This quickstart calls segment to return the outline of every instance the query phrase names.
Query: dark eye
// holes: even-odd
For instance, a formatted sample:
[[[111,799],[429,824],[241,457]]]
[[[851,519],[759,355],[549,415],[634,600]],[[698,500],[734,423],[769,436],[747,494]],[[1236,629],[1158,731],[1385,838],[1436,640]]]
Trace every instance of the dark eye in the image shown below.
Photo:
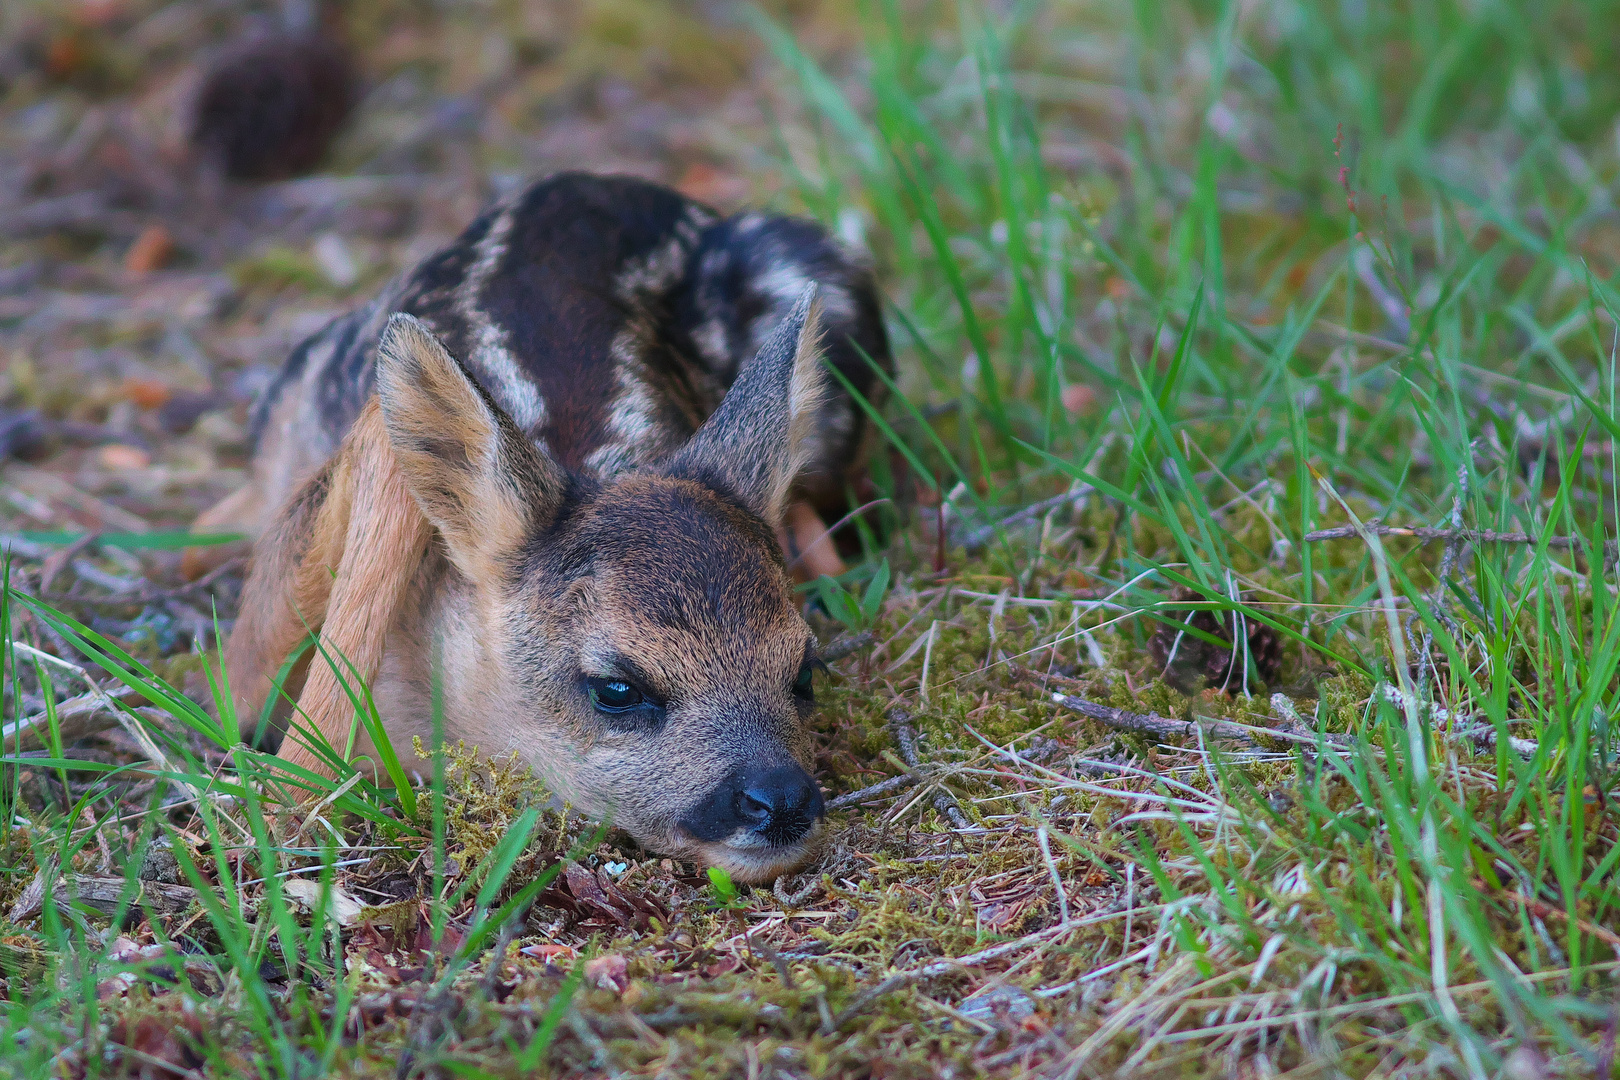
[[[799,671],[792,687],[793,694],[802,701],[814,702],[814,688],[813,683],[814,663],[807,661]]]
[[[600,711],[607,713],[621,713],[645,704],[646,700],[642,693],[625,680],[613,678],[591,677],[587,681],[588,693],[594,707]]]

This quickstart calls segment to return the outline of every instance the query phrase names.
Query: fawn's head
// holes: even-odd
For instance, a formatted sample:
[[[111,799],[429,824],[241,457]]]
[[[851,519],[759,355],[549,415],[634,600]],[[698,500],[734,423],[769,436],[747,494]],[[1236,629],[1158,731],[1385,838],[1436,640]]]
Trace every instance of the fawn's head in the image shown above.
[[[743,370],[717,410],[686,445],[661,466],[600,482],[571,475],[525,437],[417,320],[395,315],[384,336],[377,367],[378,393],[391,445],[418,504],[437,531],[471,601],[437,626],[445,676],[447,731],[493,754],[517,750],[556,791],[583,809],[605,815],[650,848],[694,857],[746,881],[768,880],[805,862],[819,837],[824,802],[812,776],[808,720],[813,704],[814,639],[798,610],[775,534],[823,389],[809,292]]]

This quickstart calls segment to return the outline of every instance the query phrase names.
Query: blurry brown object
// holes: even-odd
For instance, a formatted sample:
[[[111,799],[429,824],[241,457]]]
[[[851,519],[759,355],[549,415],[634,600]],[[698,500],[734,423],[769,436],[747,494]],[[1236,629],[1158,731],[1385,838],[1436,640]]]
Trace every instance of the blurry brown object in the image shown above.
[[[122,389],[125,398],[141,409],[161,408],[169,402],[173,395],[172,391],[167,384],[153,379],[129,378],[124,381]]]
[[[83,33],[77,30],[70,30],[52,38],[46,46],[44,62],[45,71],[52,79],[60,81],[68,79],[79,72],[88,62],[89,50]]]
[[[127,1014],[116,1018],[109,1028],[106,1037],[110,1053],[126,1059],[120,1074],[160,1080],[197,1076],[196,1069],[207,1061],[200,1049],[205,1040],[202,1018],[190,1003],[178,994],[154,1003],[152,1012]]]
[[[320,161],[356,103],[358,79],[350,52],[329,34],[318,32],[262,37],[229,50],[210,66],[197,93],[188,137],[195,150],[229,177],[244,180],[275,180],[307,172]]]
[[[1218,687],[1235,694],[1243,689],[1245,660],[1242,651],[1232,647],[1237,633],[1235,612],[1203,610],[1192,611],[1175,623],[1160,623],[1147,644],[1158,668],[1152,674],[1162,676],[1165,682],[1182,693],[1193,694],[1203,686]],[[1245,621],[1249,657],[1247,672],[1250,686],[1258,689],[1275,682],[1281,671],[1281,640],[1274,629],[1251,619]],[[1173,604],[1204,603],[1206,599],[1188,588],[1177,588],[1170,599]],[[1191,628],[1221,640],[1219,645],[1185,632]]]
[[[742,178],[704,162],[695,162],[684,168],[675,184],[676,188],[691,199],[711,205],[728,206],[746,199],[749,193],[748,183]]]
[[[131,6],[126,0],[82,0],[73,6],[73,16],[75,21],[85,26],[98,27],[108,26],[127,14]]]
[[[125,269],[134,275],[144,275],[162,268],[173,255],[175,247],[173,238],[162,224],[153,224],[145,228],[127,251],[125,258]]]
[[[97,454],[97,461],[104,469],[119,470],[148,467],[151,463],[151,455],[141,448],[115,442],[101,448]]]
[[[1064,387],[1061,393],[1061,402],[1068,411],[1075,414],[1081,414],[1091,411],[1097,400],[1097,394],[1094,389],[1086,385],[1077,383]]]

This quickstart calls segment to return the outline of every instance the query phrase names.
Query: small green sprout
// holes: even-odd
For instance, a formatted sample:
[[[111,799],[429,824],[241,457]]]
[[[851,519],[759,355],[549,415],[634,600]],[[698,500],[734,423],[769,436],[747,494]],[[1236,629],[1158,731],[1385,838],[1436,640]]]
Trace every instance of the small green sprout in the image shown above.
[[[814,582],[820,602],[829,615],[841,623],[852,633],[858,633],[870,628],[877,618],[891,578],[890,563],[885,559],[873,575],[860,599],[835,578],[824,574]]]
[[[718,867],[710,867],[707,872],[710,881],[714,907],[723,910],[735,910],[744,906],[735,884],[726,870]]]

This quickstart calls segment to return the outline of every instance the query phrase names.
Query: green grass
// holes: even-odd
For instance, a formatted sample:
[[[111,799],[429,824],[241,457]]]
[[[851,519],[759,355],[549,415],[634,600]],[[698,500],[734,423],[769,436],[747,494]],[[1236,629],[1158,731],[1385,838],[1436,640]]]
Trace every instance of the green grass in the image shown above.
[[[1330,670],[1397,686],[1404,708],[1376,694],[1349,726],[1356,742],[1317,761],[1290,814],[1257,812],[1250,768],[1209,765],[1217,813],[1156,839],[1181,865],[1140,847],[1164,896],[1192,901],[1178,930],[1186,983],[1227,982],[1234,1016],[1282,991],[1303,1003],[1325,965],[1358,971],[1340,1000],[1404,996],[1423,1005],[1407,1037],[1444,1040],[1470,1075],[1495,1069],[1515,1046],[1538,1044],[1600,1065],[1580,1036],[1609,1012],[1581,991],[1605,984],[1614,949],[1591,930],[1613,920],[1615,836],[1607,816],[1616,649],[1613,574],[1600,553],[1614,532],[1613,255],[1593,236],[1614,154],[1591,138],[1613,95],[1581,34],[1608,12],[1594,5],[1368,5],[1359,19],[1326,5],[1264,4],[1242,21],[1235,6],[1138,5],[1129,14],[1086,5],[1023,6],[1002,23],[959,7],[956,52],[929,49],[897,5],[876,5],[868,20],[869,122],[779,27],[764,28],[827,134],[795,175],[802,199],[829,220],[861,214],[896,281],[896,321],[910,346],[905,460],[965,518],[1078,483],[1114,515],[1117,549],[1081,533],[1067,546],[1013,542],[988,556],[1017,594],[1061,598],[1054,571],[1070,558],[1144,614],[1162,620],[1172,585],[1280,634],[1306,697]],[[1455,545],[1449,553],[1354,537],[1313,545],[1304,535],[1356,517],[1530,535],[1532,543]],[[1113,61],[1102,81],[1132,103],[1101,125],[1084,105],[1087,72],[1062,71],[1062,56],[1087,44]],[[1107,140],[1126,160],[1106,177],[1052,167],[1053,141]],[[1281,917],[1276,877],[1291,867],[1307,875],[1318,918]],[[1174,977],[1119,1013],[1144,1019],[1177,1003]],[[1495,734],[1493,754],[1459,746],[1445,715]],[[1100,391],[1097,412],[1077,417],[1061,403],[1071,383]],[[1561,914],[1556,940],[1521,907],[1527,897]],[[1449,986],[1483,982],[1490,1005],[1460,1008]],[[1388,1035],[1345,1057],[1364,1068],[1394,1051]],[[1147,1037],[1129,1060],[1133,1067],[1170,1050]],[[1275,988],[1240,987],[1258,966]],[[1510,733],[1535,745],[1527,757],[1510,750]],[[1214,1024],[1207,1040],[1242,1047]]]
[[[667,866],[550,810],[513,774],[485,788],[448,752],[415,797],[341,773],[328,817],[297,848],[275,842],[256,788],[264,763],[135,658],[14,594],[0,619],[51,623],[108,683],[140,687],[159,768],[85,760],[52,735],[34,756],[8,759],[0,915],[44,866],[126,878],[114,915],[53,899],[0,937],[8,985],[0,1074],[136,1072],[140,1016],[191,1032],[185,1065],[209,1075],[526,1075],[544,1062],[559,1073],[713,1075],[1104,1075],[1613,1075],[1620,855],[1615,778],[1620,596],[1607,546],[1617,538],[1615,141],[1615,3],[1140,3],[862,8],[854,69],[834,74],[769,16],[754,20],[790,85],[774,167],[786,199],[871,245],[887,294],[901,371],[872,475],[885,498],[862,561],[842,583],[820,582],[826,629],[870,630],[878,647],[842,662],[823,705],[823,781],[838,793],[905,770],[882,717],[897,702],[913,714],[928,759],[925,783],[834,817],[835,843],[802,905]],[[157,954],[107,960],[148,848],[165,837],[199,907],[146,917]],[[1052,700],[1053,691],[1175,719],[1219,718],[1296,737],[1148,739],[1084,721]],[[1226,619],[1244,626],[1227,685],[1184,694],[1163,683],[1163,643],[1207,658]],[[890,975],[1048,931],[1067,909],[1076,926],[979,965],[860,997]],[[407,878],[426,912],[398,919],[382,905],[340,927],[336,891]],[[74,676],[20,648],[7,653],[7,702],[66,696]],[[394,982],[357,925],[393,919],[413,934],[418,979]],[[569,852],[616,881],[601,910],[554,919],[590,892],[545,892]],[[1527,542],[1418,543],[1360,528],[1381,524],[1526,534]],[[1029,1018],[974,1010],[972,992],[1006,984],[1029,994]],[[295,867],[319,883],[312,916],[279,883]],[[954,834],[936,804],[954,796],[974,829]],[[991,528],[1018,509],[1067,492],[1034,520]],[[652,897],[642,919],[616,896]],[[135,986],[97,996],[123,970]]]

